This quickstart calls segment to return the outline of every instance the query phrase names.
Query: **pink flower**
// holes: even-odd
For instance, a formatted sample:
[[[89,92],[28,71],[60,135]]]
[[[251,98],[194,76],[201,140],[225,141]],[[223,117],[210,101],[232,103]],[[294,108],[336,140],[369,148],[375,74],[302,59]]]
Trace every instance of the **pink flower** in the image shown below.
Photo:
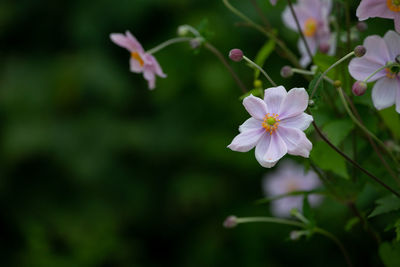
[[[363,57],[352,59],[349,65],[349,71],[353,78],[362,81],[366,79],[370,76],[377,70],[390,63],[396,62],[396,58],[400,55],[400,35],[393,31],[388,31],[383,38],[376,35],[367,37],[363,42],[367,52]],[[381,70],[371,77],[368,81],[377,81],[372,90],[372,98],[374,106],[379,110],[389,107],[396,103],[396,111],[400,114],[400,68],[398,64]]]
[[[272,5],[276,5],[277,0],[270,0],[270,1]]]
[[[329,23],[329,14],[331,13],[332,5],[331,0],[299,0],[297,4],[293,5],[293,8],[297,17],[302,31],[305,37],[312,54],[315,55],[318,49],[325,53],[333,55],[336,49],[335,39],[330,32]],[[297,32],[299,32],[295,20],[289,7],[286,7],[283,14],[283,20],[287,27]],[[298,48],[302,55],[300,62],[301,66],[307,66],[311,60],[308,55],[304,42],[300,39],[298,42]]]
[[[270,168],[274,166],[286,153],[307,157],[312,148],[312,144],[307,138],[303,131],[308,128],[313,119],[312,117],[304,112],[308,104],[308,95],[304,88],[293,88],[288,93],[283,86],[270,88],[265,90],[264,100],[250,95],[243,100],[243,104],[245,108],[252,117],[245,121],[239,128],[240,134],[236,136],[228,147],[234,151],[247,152],[256,146],[255,155],[258,162],[264,167]]]
[[[130,70],[135,73],[143,73],[144,77],[148,82],[149,89],[154,89],[155,85],[156,75],[165,79],[166,75],[162,70],[159,64],[153,55],[146,53],[141,45],[133,35],[127,30],[125,34],[116,33],[110,34],[110,37],[113,42],[119,46],[127,49],[131,53],[130,62]]]
[[[356,14],[360,21],[366,20],[371,17],[379,17],[383,18],[394,19],[395,28],[397,32],[400,32],[400,0],[362,0],[358,8],[357,9]]]
[[[320,181],[317,175],[314,171],[310,170],[306,172],[302,166],[296,164],[289,160],[285,160],[274,173],[266,174],[262,182],[262,187],[264,192],[267,197],[273,197],[290,193],[296,191],[309,191],[315,189],[321,185]],[[271,212],[274,216],[281,217],[290,217],[290,211],[295,208],[301,212],[304,195],[299,195],[297,196],[290,196],[278,199],[271,202]],[[316,206],[322,201],[322,197],[318,195],[313,194],[308,196],[308,199],[311,206]]]

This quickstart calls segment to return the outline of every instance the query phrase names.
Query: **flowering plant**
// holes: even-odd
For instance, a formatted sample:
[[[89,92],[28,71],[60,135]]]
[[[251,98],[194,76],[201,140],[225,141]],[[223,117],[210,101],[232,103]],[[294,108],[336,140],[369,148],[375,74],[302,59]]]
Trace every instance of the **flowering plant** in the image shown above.
[[[400,261],[400,256],[394,252],[400,250],[400,151],[398,141],[400,137],[400,46],[399,26],[400,2],[396,0],[362,0],[356,10],[346,1],[320,0],[276,1],[265,1],[270,7],[282,12],[282,23],[293,32],[292,41],[297,40],[297,46],[290,45],[268,22],[261,26],[227,0],[222,0],[225,6],[248,26],[260,32],[267,40],[253,60],[246,56],[250,51],[236,48],[229,51],[229,58],[235,62],[243,62],[254,71],[253,83],[244,82],[221,52],[210,41],[204,32],[189,25],[183,25],[178,28],[178,37],[169,40],[146,52],[130,33],[111,35],[111,40],[131,53],[131,72],[142,73],[152,89],[155,85],[155,76],[166,77],[157,61],[152,54],[172,44],[187,41],[193,50],[209,50],[225,67],[243,93],[238,96],[250,117],[240,126],[238,136],[232,129],[232,140],[228,147],[232,151],[247,152],[254,148],[259,168],[265,167],[267,179],[262,185],[267,196],[256,203],[272,206],[272,216],[245,217],[229,216],[223,225],[228,228],[251,222],[279,223],[297,228],[289,235],[291,239],[320,234],[332,240],[343,255],[343,260],[350,267],[355,259],[347,250],[350,244],[345,244],[324,226],[324,222],[318,220],[319,204],[325,200],[339,203],[351,212],[352,216],[342,230],[350,231],[359,226],[379,247],[376,252],[387,266],[393,266],[394,259]],[[351,20],[353,14],[362,20],[372,17],[392,18],[396,27],[385,29],[384,37],[368,32],[367,23]],[[283,59],[280,66],[268,64],[269,56],[275,52]],[[289,154],[297,163],[278,162]],[[373,218],[380,216],[385,225],[374,226]],[[271,76],[276,68],[280,69],[281,77]],[[366,206],[359,203],[361,198],[368,198]],[[255,8],[262,14],[257,2],[252,1]],[[367,83],[375,82],[370,91]],[[382,237],[385,229],[391,233]],[[163,62],[163,66],[167,69],[169,64]]]

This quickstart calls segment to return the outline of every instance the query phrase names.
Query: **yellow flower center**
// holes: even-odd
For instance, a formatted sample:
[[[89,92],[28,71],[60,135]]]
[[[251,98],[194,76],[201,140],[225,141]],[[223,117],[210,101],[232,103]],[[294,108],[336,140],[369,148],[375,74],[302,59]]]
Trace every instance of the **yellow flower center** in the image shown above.
[[[131,57],[139,62],[140,66],[143,67],[144,63],[143,59],[141,58],[138,52],[131,52]]]
[[[393,79],[394,77],[395,79],[398,74],[399,76],[400,71],[400,67],[395,65],[394,66],[387,68],[385,68],[386,74],[387,77]]]
[[[313,18],[309,18],[305,21],[304,26],[304,34],[305,36],[310,37],[314,36],[317,30],[317,21]]]
[[[389,9],[390,10],[394,12],[400,12],[400,0],[387,0],[387,5]]]
[[[267,113],[264,118],[262,125],[265,130],[270,133],[270,135],[277,130],[279,123],[279,115],[274,113],[271,116],[270,113]]]

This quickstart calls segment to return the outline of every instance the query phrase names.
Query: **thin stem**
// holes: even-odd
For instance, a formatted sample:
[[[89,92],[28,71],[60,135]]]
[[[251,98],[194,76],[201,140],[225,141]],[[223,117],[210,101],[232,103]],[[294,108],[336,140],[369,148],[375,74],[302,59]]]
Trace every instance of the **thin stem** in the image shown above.
[[[371,132],[357,119],[351,111],[348,105],[347,104],[342,88],[338,87],[340,88],[337,89],[341,100],[345,109],[349,116],[358,127],[366,134],[373,138],[392,158],[394,162],[398,165],[399,165],[398,161],[397,160],[390,150],[386,147],[384,143]],[[399,178],[395,176],[396,181],[400,186],[400,180]]]
[[[254,7],[256,11],[262,20],[267,30],[268,30],[272,27],[271,26],[268,20],[259,6],[256,0],[250,0],[250,1]]]
[[[194,38],[184,37],[178,37],[176,38],[170,39],[149,50],[145,53],[152,54],[153,54],[157,52],[170,45],[181,42],[186,42],[191,40]]]
[[[293,68],[292,67],[292,72],[295,73],[297,73],[303,75],[313,75],[311,76],[315,75],[315,72],[310,71],[301,69]],[[335,83],[334,82],[333,80],[328,77],[326,77],[325,75],[324,80],[330,83],[331,84]]]
[[[355,216],[359,218],[360,222],[363,226],[364,230],[367,231],[376,242],[379,247],[379,245],[381,241],[381,239],[379,235],[372,227],[365,218],[360,212],[354,202],[349,202],[348,205],[349,209],[353,212]]]
[[[344,246],[340,241],[338,238],[337,238],[332,234],[323,229],[317,227],[313,229],[315,232],[325,236],[330,239],[338,246],[342,253],[345,259],[348,266],[351,267],[353,266],[348,253]]]
[[[282,224],[300,227],[305,228],[305,224],[304,224],[300,222],[284,219],[271,217],[246,217],[242,218],[237,218],[236,222],[239,224],[242,223],[247,223],[264,222],[273,223]]]
[[[353,51],[351,52],[340,59],[328,68],[319,78],[314,86],[314,87],[311,94],[310,99],[312,99],[318,87],[318,86],[322,80],[331,69],[332,69],[347,59],[355,55],[354,51]]]
[[[368,82],[369,78],[370,79],[379,72],[384,69],[392,66],[396,66],[396,65],[400,67],[400,64],[396,63],[389,63],[379,68],[370,75],[365,79],[364,78],[364,82]]]
[[[245,56],[243,54],[243,59],[247,62],[252,66],[259,70],[267,79],[274,87],[278,86],[276,84],[271,78],[261,67],[251,60]]]
[[[229,3],[229,0],[222,0],[225,6],[233,13],[242,19],[247,22],[253,27],[265,35],[269,38],[275,41],[278,46],[285,52],[287,59],[292,62],[291,63],[297,67],[301,67],[297,58],[288,48],[285,44],[272,33],[266,30],[261,26],[257,24]]]
[[[311,62],[313,62],[313,57],[310,49],[303,32],[302,30],[296,14],[291,0],[287,0],[288,4],[297,27],[301,38],[304,43],[307,53],[310,58]]]
[[[196,29],[190,25],[186,24],[181,26],[182,27],[184,27],[188,29],[191,33],[197,37],[201,37],[201,34],[196,30],[198,29]]]
[[[205,47],[215,55],[217,56],[217,57],[223,64],[231,74],[237,84],[242,91],[243,93],[247,93],[248,90],[246,88],[243,83],[235,72],[231,67],[219,50],[209,43],[207,41],[204,45]]]
[[[362,167],[360,165],[345,154],[333,144],[330,141],[321,131],[314,121],[313,120],[312,124],[319,136],[336,152],[349,162],[355,166],[375,181],[398,197],[400,198],[400,194],[393,189],[371,173]]]

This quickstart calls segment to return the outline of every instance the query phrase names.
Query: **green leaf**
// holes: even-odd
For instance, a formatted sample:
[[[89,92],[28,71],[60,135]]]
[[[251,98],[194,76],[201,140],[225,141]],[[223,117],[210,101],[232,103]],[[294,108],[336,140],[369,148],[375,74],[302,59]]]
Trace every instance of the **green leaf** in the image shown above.
[[[335,151],[328,145],[322,141],[318,141],[313,144],[313,148],[310,154],[311,159],[317,166],[326,171],[331,171],[336,174],[346,179],[350,178],[349,177],[346,166],[345,159],[343,158]]]
[[[314,63],[318,66],[321,71],[323,72],[336,62],[336,59],[333,57],[325,54],[317,53],[314,57],[313,59]],[[340,79],[340,77],[338,77],[336,69],[333,69],[329,72],[328,72],[327,76],[333,79]]]
[[[274,50],[275,46],[275,42],[272,40],[268,40],[259,51],[256,56],[255,60],[254,60],[256,64],[262,67],[269,56]],[[254,79],[258,79],[260,72],[258,69],[255,69],[254,75]]]
[[[393,107],[381,110],[379,113],[386,125],[392,133],[396,138],[400,138],[400,117],[398,113],[395,110],[394,105]]]
[[[254,96],[258,97],[262,97],[263,93],[263,90],[258,88],[254,89],[253,89],[239,97],[239,101],[240,99],[241,101],[245,98],[251,94]]]
[[[348,135],[353,129],[354,125],[352,121],[347,119],[341,119],[343,120],[339,120],[333,121],[327,124],[323,127],[323,131],[332,143],[336,146],[340,144]]]
[[[354,226],[360,222],[360,219],[358,217],[354,217],[350,219],[349,219],[346,224],[345,227],[345,231],[349,232]]]
[[[310,223],[309,227],[311,228],[315,227],[316,221],[315,223],[315,218],[314,213],[310,205],[308,198],[308,194],[305,194],[303,200],[303,209],[302,207],[303,214],[310,222]]]
[[[382,260],[386,267],[396,267],[400,266],[400,243],[391,244],[387,242],[384,243],[383,242],[379,248],[379,254]]]
[[[375,208],[368,217],[370,218],[375,216],[393,211],[400,209],[400,199],[392,195],[382,198],[377,200],[376,202],[377,206]]]
[[[398,242],[400,242],[400,219],[398,219],[395,223],[396,240]]]

